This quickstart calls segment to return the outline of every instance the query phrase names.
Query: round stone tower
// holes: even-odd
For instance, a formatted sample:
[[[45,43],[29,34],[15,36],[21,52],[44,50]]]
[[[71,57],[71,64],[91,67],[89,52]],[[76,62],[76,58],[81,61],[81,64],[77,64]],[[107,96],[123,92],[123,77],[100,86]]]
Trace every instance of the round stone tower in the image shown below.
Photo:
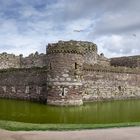
[[[82,83],[82,67],[84,62],[83,55],[84,49],[85,48],[81,47],[81,42],[75,41],[59,41],[58,43],[48,44],[47,49],[47,53],[46,51],[47,57],[48,74],[47,77],[48,77],[47,82],[47,104],[54,105],[81,105],[83,104],[82,97],[83,90]]]

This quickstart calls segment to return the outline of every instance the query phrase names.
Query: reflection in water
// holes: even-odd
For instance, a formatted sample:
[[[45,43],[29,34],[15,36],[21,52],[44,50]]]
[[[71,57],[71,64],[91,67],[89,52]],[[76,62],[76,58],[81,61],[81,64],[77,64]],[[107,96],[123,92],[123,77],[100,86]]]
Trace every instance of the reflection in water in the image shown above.
[[[49,106],[41,104],[33,103],[25,101],[21,101],[11,100],[0,99],[0,119],[3,120],[7,120],[18,121],[36,123],[88,123],[96,124],[103,123],[109,123],[130,122],[136,122],[140,121],[140,110],[139,108],[140,104],[140,100],[119,101],[103,102],[101,102],[87,103],[82,106],[74,107],[59,107]]]

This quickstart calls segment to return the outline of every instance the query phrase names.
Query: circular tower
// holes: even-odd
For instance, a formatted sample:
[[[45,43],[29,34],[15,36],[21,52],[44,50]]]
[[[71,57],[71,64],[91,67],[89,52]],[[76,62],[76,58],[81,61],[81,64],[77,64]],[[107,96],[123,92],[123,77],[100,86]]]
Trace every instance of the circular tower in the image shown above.
[[[48,44],[47,49],[47,53],[46,51],[47,57],[47,63],[48,69],[47,78],[48,76],[47,83],[47,104],[54,105],[81,105],[83,104],[82,97],[83,90],[82,83],[82,67],[84,62],[83,57],[84,48],[82,47],[81,46],[81,42],[75,41],[59,41],[58,43]]]

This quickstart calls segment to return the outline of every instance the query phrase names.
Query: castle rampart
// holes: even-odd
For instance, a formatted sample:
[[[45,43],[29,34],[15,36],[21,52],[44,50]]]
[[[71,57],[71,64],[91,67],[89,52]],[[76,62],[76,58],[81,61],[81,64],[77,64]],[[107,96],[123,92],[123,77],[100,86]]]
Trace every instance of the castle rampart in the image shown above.
[[[84,101],[116,100],[125,99],[140,99],[140,62],[139,56],[125,57],[108,59],[102,54],[99,55],[97,51],[97,45],[91,42],[75,41],[70,41],[59,41],[58,43],[48,44],[46,54],[39,54],[37,53],[29,55],[28,57],[18,56],[7,54],[4,53],[0,55],[1,70],[0,71],[0,97],[5,98],[27,100],[36,101],[46,103],[52,105],[82,105]],[[129,65],[127,62],[128,59]]]
[[[136,56],[121,57],[111,58],[110,61],[112,66],[120,66],[129,67],[133,68],[140,67],[140,55]]]

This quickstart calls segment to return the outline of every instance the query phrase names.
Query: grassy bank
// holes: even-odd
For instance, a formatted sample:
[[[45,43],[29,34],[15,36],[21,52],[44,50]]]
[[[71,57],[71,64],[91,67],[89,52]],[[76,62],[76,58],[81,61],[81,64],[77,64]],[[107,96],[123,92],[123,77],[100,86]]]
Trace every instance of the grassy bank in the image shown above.
[[[6,121],[0,121],[0,128],[3,129],[14,131],[19,131],[23,130],[26,131],[43,130],[41,131],[50,130],[57,130],[61,131],[66,130],[75,130],[92,129],[96,129],[107,128],[122,127],[139,126],[140,126],[140,122],[130,123],[122,123],[106,124],[40,124],[24,123],[20,122]]]

